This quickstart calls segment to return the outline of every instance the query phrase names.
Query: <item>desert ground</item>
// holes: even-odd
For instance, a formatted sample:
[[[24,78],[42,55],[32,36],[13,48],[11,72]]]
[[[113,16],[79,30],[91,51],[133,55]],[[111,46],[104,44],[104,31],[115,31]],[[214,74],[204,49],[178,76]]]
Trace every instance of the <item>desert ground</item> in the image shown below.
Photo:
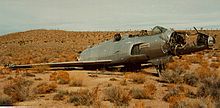
[[[101,70],[92,71],[88,70],[74,70],[68,71],[62,70],[52,71],[45,67],[37,67],[30,70],[21,69],[17,70],[13,70],[3,67],[7,64],[26,64],[37,63],[54,62],[75,61],[81,52],[88,47],[112,38],[116,33],[127,34],[136,34],[140,31],[108,32],[80,32],[56,30],[32,30],[28,31],[8,34],[6,35],[0,36],[0,105],[7,106],[7,105],[20,106],[43,107],[108,107],[151,108],[164,108],[168,107],[175,108],[183,107],[196,108],[202,107],[207,108],[220,107],[220,44],[218,41],[220,37],[220,30],[203,30],[202,32],[216,37],[217,44],[212,49],[198,52],[180,57],[173,57],[173,61],[167,64],[167,69],[158,78],[156,69],[153,67],[146,68],[136,72],[125,72]],[[196,33],[194,31],[189,30],[185,32]]]

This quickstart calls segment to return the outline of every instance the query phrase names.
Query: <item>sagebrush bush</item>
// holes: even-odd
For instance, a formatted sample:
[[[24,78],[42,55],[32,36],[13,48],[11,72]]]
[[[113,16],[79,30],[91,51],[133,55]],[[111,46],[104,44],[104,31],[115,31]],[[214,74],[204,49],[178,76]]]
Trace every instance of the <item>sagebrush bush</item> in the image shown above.
[[[144,84],[144,87],[140,88],[138,88],[136,87],[131,89],[131,93],[133,98],[138,99],[153,99],[155,92],[156,94],[156,90],[157,90],[155,85],[153,84]]]
[[[34,93],[40,94],[44,94],[54,92],[56,91],[57,85],[56,83],[50,83],[44,82],[39,84],[34,88],[33,92],[34,90]]]
[[[78,87],[84,86],[84,84],[85,76],[84,76],[81,74],[75,74],[75,76],[72,76],[70,80],[69,86]]]
[[[153,97],[155,94],[157,89],[155,84],[151,83],[145,83],[144,86],[144,90],[147,94],[149,98],[153,99]]]
[[[69,73],[64,71],[60,71],[62,72],[58,72],[57,77],[57,83],[60,84],[68,84],[70,80]]]
[[[207,104],[202,101],[197,99],[198,100],[187,100],[189,99],[186,100],[178,101],[170,105],[170,108],[206,108],[209,106]]]
[[[120,81],[120,83],[122,86],[126,86],[127,85],[127,81],[128,80],[124,79]]]
[[[178,86],[173,88],[168,89],[168,93],[163,97],[163,100],[169,102],[170,103],[174,103],[178,101],[180,101],[186,98],[186,96],[185,96],[187,92],[187,90],[182,86]]]
[[[87,89],[80,89],[75,92],[70,92],[70,96],[68,102],[72,103],[76,106],[80,105],[84,105],[88,106],[93,104],[93,94]]]
[[[118,106],[122,106],[126,105],[125,106],[129,105],[129,103],[131,99],[131,97],[129,91],[124,90],[124,89],[119,86],[110,86],[112,87],[108,87],[104,92],[106,99]]]
[[[136,99],[151,99],[153,98],[149,96],[147,92],[145,92],[144,88],[132,88],[131,91],[132,97]]]
[[[214,77],[209,77],[202,79],[201,80],[201,84],[198,90],[197,94],[199,97],[203,97],[204,98],[210,96],[213,98],[216,103],[220,103],[220,78],[216,76],[217,77],[212,76]]]
[[[54,72],[50,75],[50,79],[48,80],[53,81],[55,81],[59,84],[68,84],[70,80],[70,77],[68,76],[70,76],[68,72],[62,71],[58,71],[60,72]]]
[[[53,96],[53,100],[59,100],[57,101],[61,100],[64,100],[65,98],[65,96],[69,95],[69,92],[68,91],[60,90],[62,91],[58,91],[58,93]]]
[[[213,76],[213,72],[211,70],[208,66],[200,66],[195,70],[195,74],[199,77],[197,78],[202,79]]]
[[[181,71],[185,71],[190,69],[190,65],[191,65],[188,61],[182,60],[178,60],[180,59],[176,60],[174,61],[176,62],[171,62],[166,64],[166,68],[169,70],[178,71],[176,70]]]
[[[72,103],[76,106],[81,105],[91,106],[91,105],[96,108],[100,108],[101,106],[100,93],[99,86],[92,88],[91,90],[87,89],[78,89],[77,91],[71,92],[63,92],[59,93],[62,95],[66,95],[70,98],[68,98],[68,102]]]
[[[176,68],[176,71],[170,70],[166,70],[166,71],[161,73],[161,77],[163,81],[170,83],[175,83],[180,84],[178,83],[183,83],[184,79],[183,80],[183,76],[185,72],[186,71],[178,70]]]
[[[143,84],[145,82],[146,78],[145,79],[145,74],[139,73],[128,73],[130,74],[126,74],[126,78],[127,76],[130,80],[131,79],[132,82],[139,84]]]
[[[19,101],[24,101],[29,99],[30,97],[30,86],[33,82],[20,77],[16,77],[16,78],[11,79],[7,85],[5,87],[4,85],[3,92],[6,94],[10,96],[13,102],[16,101],[14,102]]]
[[[184,83],[185,83],[192,86],[197,86],[199,83],[199,78],[193,73],[187,73],[189,74],[185,74],[184,77]]]

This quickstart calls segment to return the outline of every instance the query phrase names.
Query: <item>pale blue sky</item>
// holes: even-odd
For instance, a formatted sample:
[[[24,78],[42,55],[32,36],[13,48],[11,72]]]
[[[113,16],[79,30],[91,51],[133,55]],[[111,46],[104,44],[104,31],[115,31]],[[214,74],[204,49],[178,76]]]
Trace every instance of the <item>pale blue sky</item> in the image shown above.
[[[147,29],[151,28],[156,25],[161,25],[166,27],[170,27],[178,29],[184,29],[189,28],[193,26],[200,27],[207,27],[220,28],[220,0],[0,0],[0,35],[9,33],[13,32],[24,31],[34,29],[56,29],[74,31],[92,31],[115,30],[126,30]]]

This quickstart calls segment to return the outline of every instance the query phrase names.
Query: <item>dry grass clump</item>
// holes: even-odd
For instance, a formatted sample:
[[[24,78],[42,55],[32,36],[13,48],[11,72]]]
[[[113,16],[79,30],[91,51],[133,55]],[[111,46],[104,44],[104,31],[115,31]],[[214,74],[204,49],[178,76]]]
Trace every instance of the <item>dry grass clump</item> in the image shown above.
[[[213,77],[209,77],[202,79],[201,80],[201,85],[198,90],[197,95],[200,97],[205,98],[209,96],[211,96],[216,103],[220,103],[220,78],[217,76],[211,76]]]
[[[69,96],[69,92],[67,91],[66,91],[60,90],[62,91],[58,91],[58,93],[53,96],[53,100],[58,100],[56,101],[64,100],[65,99],[68,94]]]
[[[77,73],[79,74],[73,74],[75,75],[71,77],[70,81],[69,86],[76,87],[80,87],[84,85],[85,76],[83,74]]]
[[[134,108],[148,108],[143,101],[139,101],[135,103],[133,107]],[[149,108],[151,108],[150,106]]]
[[[166,70],[165,72],[161,73],[161,77],[163,81],[170,83],[175,83],[179,84],[184,82],[183,76],[184,76],[185,71],[179,70],[176,69],[176,71],[172,70]]]
[[[115,78],[111,78],[108,80],[113,81],[117,81],[117,79]]]
[[[120,85],[125,86],[127,85],[127,81],[128,80],[124,79],[120,81]]]
[[[95,87],[95,88],[92,89],[94,90],[84,89],[79,89],[75,92],[71,92],[69,93],[69,97],[68,102],[72,103],[76,106],[80,105],[84,105],[88,106],[93,105],[95,107],[100,107],[101,103],[98,92],[99,91],[99,87]]]
[[[155,94],[157,89],[155,84],[151,83],[145,83],[144,86],[145,92],[147,92],[149,97],[152,97],[152,99]]]
[[[199,82],[199,78],[200,78],[197,74],[197,72],[190,72],[189,64],[184,61],[180,60],[183,62],[172,63],[168,63],[168,69],[162,73],[161,72],[161,77],[163,81],[170,83],[174,83],[178,84],[185,83],[192,86],[197,86],[197,85]],[[200,69],[199,67],[198,69]]]
[[[49,82],[50,81],[56,81],[57,79],[57,72],[54,72],[50,74]]]
[[[104,92],[106,100],[108,100],[113,103],[117,106],[125,106],[129,105],[129,103],[131,99],[131,97],[129,91],[124,90],[124,89],[119,86],[110,86],[112,87],[108,87]]]
[[[93,100],[92,99],[92,95],[89,91],[88,89],[79,89],[81,90],[77,90],[77,92],[71,92],[70,94],[70,98],[69,96],[68,102],[72,103],[76,106],[81,105],[87,105],[88,106],[92,104]]]
[[[209,106],[201,100],[198,99],[194,100],[190,99],[192,100],[187,99],[186,100],[178,101],[170,105],[170,108],[206,108]]]
[[[210,65],[211,68],[218,69],[220,65],[220,63],[218,62],[212,62]]]
[[[143,84],[145,82],[146,78],[145,79],[145,74],[139,73],[128,73],[128,75],[127,73],[125,77],[129,79],[131,79],[132,82],[139,84]]]
[[[48,80],[52,81],[55,81],[59,84],[68,84],[70,80],[69,73],[64,71],[58,71],[60,72],[55,72],[50,75],[50,79]]]
[[[200,66],[195,70],[195,74],[200,78],[198,79],[202,79],[213,76],[214,74],[210,69],[208,66]]]
[[[178,70],[182,71],[189,70],[190,69],[190,65],[191,65],[188,61],[179,59],[176,59],[178,60],[174,60],[176,61],[174,62],[167,63],[166,68],[166,69],[175,71]]]
[[[11,98],[13,102],[22,101],[28,100],[30,97],[30,86],[33,82],[20,77],[15,77],[17,78],[14,78],[11,80],[9,82],[5,87],[4,85],[3,92],[6,94],[11,97]]]
[[[13,104],[12,100],[9,96],[2,94],[0,94],[0,106],[12,106]]]
[[[132,97],[136,99],[153,99],[155,92],[156,94],[156,90],[157,90],[155,85],[151,83],[147,84],[149,83],[145,83],[143,88],[139,88],[135,87],[137,88],[132,88],[131,91]]]
[[[49,93],[56,91],[57,85],[56,83],[48,83],[44,82],[39,84],[34,88],[34,93],[40,94],[44,94]]]
[[[200,64],[203,60],[204,62],[204,58],[202,54],[194,54],[196,55],[186,56],[182,56],[182,59],[187,61],[191,63],[198,64]]]
[[[193,86],[197,86],[199,84],[199,80],[198,76],[194,73],[188,73],[184,74],[184,79],[183,79],[185,84],[187,84]]]
[[[188,89],[182,86],[176,86],[178,87],[173,87],[168,89],[168,93],[163,97],[163,100],[170,103],[174,103],[178,101],[180,101],[186,99],[186,94],[190,91]]]

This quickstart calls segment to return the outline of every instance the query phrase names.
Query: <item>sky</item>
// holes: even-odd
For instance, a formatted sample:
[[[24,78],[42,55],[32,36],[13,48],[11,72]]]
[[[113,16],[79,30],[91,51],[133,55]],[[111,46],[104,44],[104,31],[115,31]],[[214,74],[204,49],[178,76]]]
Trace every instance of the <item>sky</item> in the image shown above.
[[[133,30],[148,29],[152,28],[157,25],[177,29],[188,29],[194,27],[192,26],[207,28],[220,28],[220,0],[0,0],[0,35],[16,32],[31,30],[36,29],[51,29],[73,31],[110,31]]]

